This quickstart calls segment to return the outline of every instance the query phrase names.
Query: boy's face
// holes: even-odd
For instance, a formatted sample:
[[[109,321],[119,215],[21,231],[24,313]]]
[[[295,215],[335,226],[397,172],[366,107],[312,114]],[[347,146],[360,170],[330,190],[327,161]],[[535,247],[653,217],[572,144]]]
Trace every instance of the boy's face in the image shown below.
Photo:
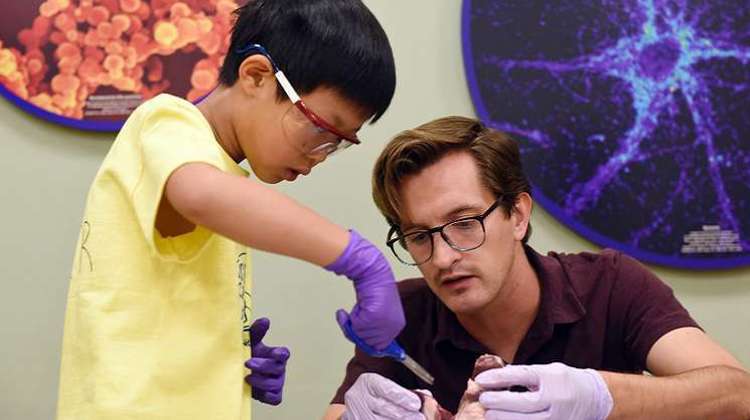
[[[525,233],[527,219],[522,212],[513,211],[508,218],[502,208],[497,208],[484,219],[486,238],[481,246],[470,251],[460,252],[450,247],[438,232],[433,235],[433,256],[419,268],[432,291],[456,314],[470,314],[478,312],[502,296],[503,290],[512,287],[514,267],[517,259],[523,255],[521,241]],[[491,206],[497,198],[481,182],[480,173],[473,157],[464,151],[449,154],[404,181],[399,190],[402,201],[402,213],[401,228],[405,234],[421,229],[426,229],[441,225],[463,217],[480,215]]]
[[[238,130],[239,143],[253,171],[258,178],[267,183],[277,183],[283,180],[293,181],[300,175],[308,175],[312,168],[326,159],[328,153],[314,150],[319,146],[338,141],[338,136],[319,128],[300,110],[287,99],[280,101],[276,100],[275,81],[269,84],[274,87],[270,93],[261,98],[260,106],[253,106],[255,116],[239,117],[235,125]],[[333,89],[325,87],[321,87],[301,97],[308,108],[339,131],[353,137],[370,116]]]

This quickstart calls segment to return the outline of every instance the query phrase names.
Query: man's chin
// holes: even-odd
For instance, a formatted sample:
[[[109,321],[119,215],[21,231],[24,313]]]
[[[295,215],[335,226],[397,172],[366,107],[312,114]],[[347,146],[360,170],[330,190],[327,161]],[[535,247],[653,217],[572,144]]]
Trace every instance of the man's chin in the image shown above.
[[[483,300],[477,299],[470,296],[451,296],[443,300],[443,303],[453,312],[456,314],[465,315],[470,315],[478,313],[486,306],[486,302]]]

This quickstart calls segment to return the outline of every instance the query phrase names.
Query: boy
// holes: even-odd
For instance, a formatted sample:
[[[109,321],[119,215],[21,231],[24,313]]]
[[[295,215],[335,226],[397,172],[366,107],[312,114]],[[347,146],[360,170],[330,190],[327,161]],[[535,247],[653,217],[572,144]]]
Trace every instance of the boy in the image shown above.
[[[376,19],[359,0],[252,0],[238,10],[230,47],[220,74],[221,84],[198,105],[164,94],[141,105],[126,122],[97,175],[89,194],[71,280],[65,326],[58,419],[248,419],[250,390],[243,383],[243,360],[248,359],[251,328],[248,324],[250,301],[246,246],[305,260],[352,279],[358,302],[349,314],[341,310],[336,315],[340,324],[350,323],[354,331],[370,345],[383,349],[402,329],[405,320],[389,265],[378,249],[353,231],[348,232],[274,190],[247,178],[237,163],[247,158],[255,177],[268,184],[305,176],[331,153],[359,142],[355,134],[366,120],[376,121],[388,107],[395,87],[395,73],[389,41]],[[268,357],[269,374],[283,372],[284,357]]]

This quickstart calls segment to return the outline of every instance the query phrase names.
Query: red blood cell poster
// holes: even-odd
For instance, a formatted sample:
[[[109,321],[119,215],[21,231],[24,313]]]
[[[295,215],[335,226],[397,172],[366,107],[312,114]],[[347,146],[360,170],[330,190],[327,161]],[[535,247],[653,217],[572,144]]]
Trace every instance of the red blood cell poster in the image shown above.
[[[168,93],[195,101],[209,92],[217,83],[219,70],[228,46],[233,14],[239,3],[233,0],[16,0],[4,2],[0,19],[0,94],[26,111],[50,121],[79,129],[98,131],[117,131],[132,110],[142,102],[160,93]]]

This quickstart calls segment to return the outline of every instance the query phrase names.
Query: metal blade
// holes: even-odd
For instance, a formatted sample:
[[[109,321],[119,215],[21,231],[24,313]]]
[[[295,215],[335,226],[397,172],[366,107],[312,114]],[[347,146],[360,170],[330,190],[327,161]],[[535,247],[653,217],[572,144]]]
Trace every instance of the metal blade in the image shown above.
[[[429,373],[420,365],[409,356],[405,354],[405,357],[402,363],[419,378],[426,383],[430,385],[434,385],[434,377]]]

